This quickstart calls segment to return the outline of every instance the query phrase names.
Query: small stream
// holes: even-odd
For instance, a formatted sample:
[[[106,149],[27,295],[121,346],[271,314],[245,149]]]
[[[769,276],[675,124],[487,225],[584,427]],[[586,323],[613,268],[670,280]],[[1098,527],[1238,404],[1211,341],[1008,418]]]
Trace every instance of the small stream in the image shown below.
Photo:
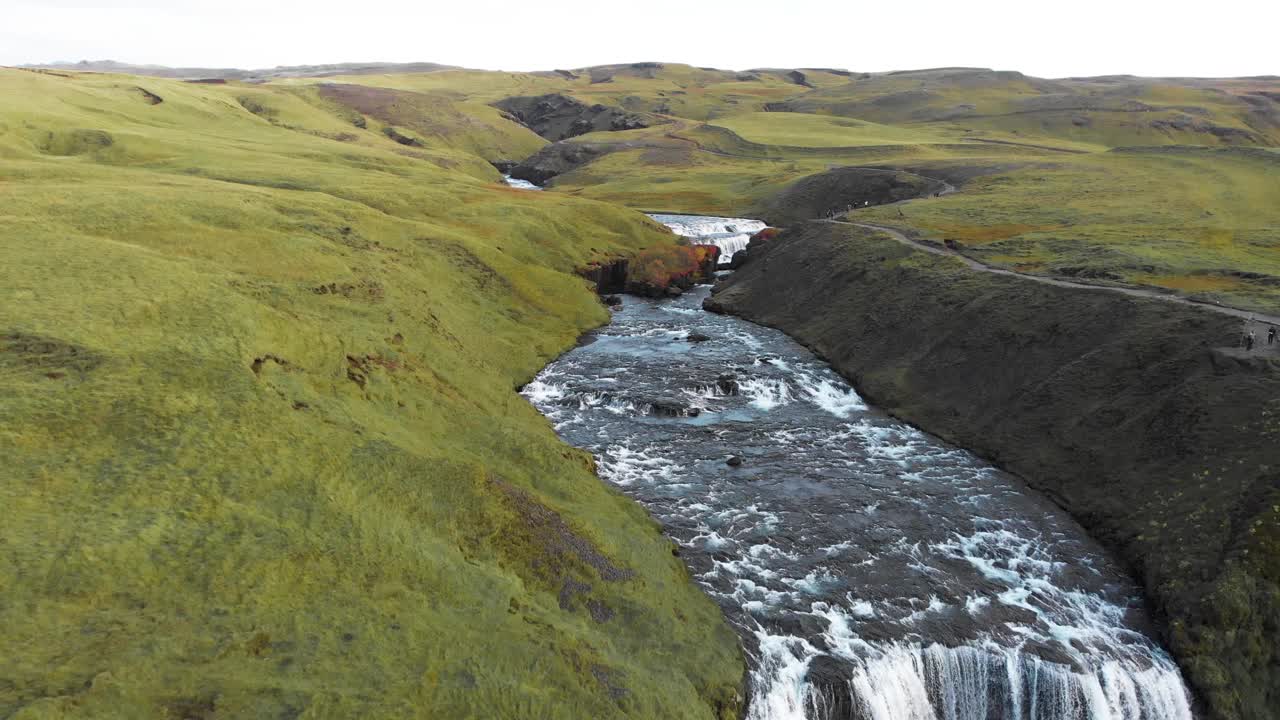
[[[526,190],[541,191],[541,187],[532,182],[511,177],[510,175],[503,175],[503,179],[504,183],[513,188]]]
[[[759,720],[856,718],[870,720],[1191,720],[1189,697],[1176,665],[1156,642],[1137,587],[1069,516],[1018,480],[974,456],[870,408],[840,376],[783,333],[700,309],[709,289],[701,286],[674,300],[656,301],[627,297],[611,323],[545,369],[523,392],[568,442],[594,453],[602,477],[645,505],[677,543],[696,578],[739,631],[751,661],[749,718]],[[727,255],[741,249],[760,223],[740,219],[654,216],[686,235],[722,244]]]

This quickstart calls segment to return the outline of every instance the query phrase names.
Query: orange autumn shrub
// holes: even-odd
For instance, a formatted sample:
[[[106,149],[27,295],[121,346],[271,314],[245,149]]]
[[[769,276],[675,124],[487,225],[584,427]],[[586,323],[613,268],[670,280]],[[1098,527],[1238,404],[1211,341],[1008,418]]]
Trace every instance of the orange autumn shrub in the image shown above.
[[[630,264],[627,286],[630,292],[647,295],[659,295],[671,286],[686,288],[697,282],[708,279],[714,271],[720,252],[719,247],[707,245],[672,245],[647,248],[635,257]]]

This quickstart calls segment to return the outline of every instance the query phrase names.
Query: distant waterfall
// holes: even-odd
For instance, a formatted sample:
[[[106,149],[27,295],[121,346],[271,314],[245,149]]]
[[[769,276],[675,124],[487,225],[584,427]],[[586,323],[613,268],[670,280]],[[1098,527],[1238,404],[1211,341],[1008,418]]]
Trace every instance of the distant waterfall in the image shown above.
[[[760,220],[680,215],[659,215],[651,215],[656,220],[664,224],[679,235],[697,240],[701,244],[714,244],[721,249],[720,262],[728,262],[734,254],[746,248],[752,235],[768,226]]]
[[[518,189],[539,191],[543,189],[539,186],[531,182],[511,177],[510,175],[504,175],[503,178],[505,183],[509,186]]]

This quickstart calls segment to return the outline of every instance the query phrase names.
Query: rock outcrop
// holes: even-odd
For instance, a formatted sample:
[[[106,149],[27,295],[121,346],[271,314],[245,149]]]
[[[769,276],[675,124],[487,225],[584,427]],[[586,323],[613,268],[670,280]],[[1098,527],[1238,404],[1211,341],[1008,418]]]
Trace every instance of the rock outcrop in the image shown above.
[[[599,104],[588,105],[568,96],[559,94],[548,94],[537,96],[522,96],[506,98],[493,104],[543,137],[554,142],[597,131],[612,131],[645,128],[652,123],[644,116]]]
[[[629,266],[629,261],[624,258],[611,261],[593,264],[579,271],[581,275],[594,283],[598,294],[603,295],[611,295],[626,291]]]
[[[541,185],[561,174],[569,172],[611,152],[622,149],[621,145],[571,142],[558,142],[546,146],[530,157],[510,169],[509,173],[512,177]]]
[[[1280,385],[1280,360],[1235,348],[1240,321],[1212,311],[1110,292],[1051,286],[1025,279],[974,272],[956,260],[926,254],[862,228],[808,222],[768,242],[753,243],[740,270],[718,286],[706,306],[782,329],[829,360],[872,401],[913,424],[988,457],[1050,495],[1123,559],[1142,582],[1165,638],[1211,719],[1266,720],[1280,707]]]

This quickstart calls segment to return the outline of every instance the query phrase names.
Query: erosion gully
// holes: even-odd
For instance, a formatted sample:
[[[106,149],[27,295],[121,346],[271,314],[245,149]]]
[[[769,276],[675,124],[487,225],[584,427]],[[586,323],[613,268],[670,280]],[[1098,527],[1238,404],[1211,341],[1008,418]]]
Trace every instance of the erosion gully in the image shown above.
[[[569,443],[595,453],[601,477],[644,504],[677,543],[696,578],[741,634],[750,662],[750,718],[758,720],[857,718],[871,720],[1191,720],[1190,699],[1176,665],[1156,642],[1137,587],[1076,522],[1017,478],[871,407],[832,369],[780,332],[700,309],[709,288],[699,287],[674,300],[627,299],[612,321],[544,370],[523,392]],[[742,249],[761,223],[742,219],[656,215],[679,234],[721,246],[726,257]]]

